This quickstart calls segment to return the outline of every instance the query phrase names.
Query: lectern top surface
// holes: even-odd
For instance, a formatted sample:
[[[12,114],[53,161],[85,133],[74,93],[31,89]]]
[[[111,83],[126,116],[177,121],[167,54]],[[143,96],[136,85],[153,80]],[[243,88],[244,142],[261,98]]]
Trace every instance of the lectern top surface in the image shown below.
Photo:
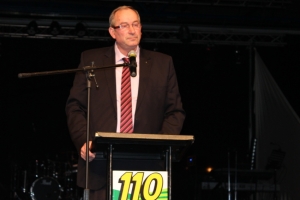
[[[108,132],[96,132],[95,135],[96,137],[113,138],[118,138],[137,139],[143,139],[162,140],[182,140],[184,141],[189,140],[194,140],[194,136],[190,135],[178,135],[160,134],[141,134],[137,133],[129,134],[124,134]]]

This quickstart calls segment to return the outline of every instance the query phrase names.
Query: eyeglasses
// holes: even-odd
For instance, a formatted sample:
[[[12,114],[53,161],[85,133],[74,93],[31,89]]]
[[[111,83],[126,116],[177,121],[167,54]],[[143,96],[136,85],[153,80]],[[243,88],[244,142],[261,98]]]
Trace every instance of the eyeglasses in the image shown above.
[[[117,29],[125,30],[129,29],[130,25],[127,23],[121,23],[120,25],[116,26],[112,26],[112,28]],[[141,24],[138,22],[134,22],[133,24],[132,22],[132,27],[135,29],[140,29],[141,28]]]

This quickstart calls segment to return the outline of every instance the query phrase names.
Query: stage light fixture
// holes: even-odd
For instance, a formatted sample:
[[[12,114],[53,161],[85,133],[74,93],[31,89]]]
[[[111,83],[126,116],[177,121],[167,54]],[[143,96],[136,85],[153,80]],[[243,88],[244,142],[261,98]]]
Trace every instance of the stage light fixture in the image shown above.
[[[61,31],[61,27],[59,23],[57,21],[53,21],[50,25],[49,30],[50,34],[54,35],[52,36],[57,36],[60,32]]]
[[[80,22],[76,24],[75,28],[75,32],[77,36],[81,38],[82,37],[86,35],[87,33],[87,29],[85,25],[81,22]]]
[[[235,52],[236,60],[236,64],[239,65],[242,63],[241,60],[241,53],[238,47],[236,47]]]
[[[35,33],[36,35],[38,28],[38,24],[37,26],[36,20],[35,22],[34,20],[30,22],[27,26],[27,32],[29,36],[35,36]]]
[[[189,43],[193,40],[192,39],[188,26],[184,25],[181,25],[178,32],[178,39],[182,41],[184,43]]]
[[[208,173],[212,172],[213,168],[212,167],[208,167],[204,170]]]

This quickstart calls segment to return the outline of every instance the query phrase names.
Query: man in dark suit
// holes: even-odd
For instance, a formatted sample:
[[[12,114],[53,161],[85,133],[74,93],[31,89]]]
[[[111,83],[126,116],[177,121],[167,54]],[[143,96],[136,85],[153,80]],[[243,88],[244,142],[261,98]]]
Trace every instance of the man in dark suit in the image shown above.
[[[185,118],[185,113],[182,107],[181,98],[178,88],[176,75],[171,57],[161,53],[144,50],[139,48],[139,44],[141,37],[141,24],[139,15],[137,11],[131,7],[127,6],[122,6],[115,9],[112,13],[109,19],[110,24],[109,31],[110,35],[115,39],[115,45],[111,47],[89,50],[82,53],[79,68],[86,66],[91,66],[92,61],[95,66],[106,66],[123,63],[122,57],[127,57],[128,52],[132,50],[136,52],[137,70],[137,77],[130,77],[131,85],[132,127],[132,133],[142,133],[179,134],[182,128],[183,122]],[[90,126],[91,142],[94,138],[94,132],[121,132],[121,114],[122,110],[121,101],[121,91],[122,67],[95,70],[95,76],[100,88],[96,88],[94,80],[92,83],[91,89]],[[78,162],[78,171],[77,182],[80,187],[85,188],[86,130],[87,93],[86,78],[85,73],[79,71],[75,77],[74,83],[67,101],[66,111],[71,138],[80,154]],[[104,161],[94,160],[95,154],[89,151],[89,179],[90,199],[105,199],[106,177],[106,165]],[[114,166],[130,169],[141,166],[148,166],[147,160],[142,163],[127,161],[114,162]],[[161,169],[158,165],[156,170]]]

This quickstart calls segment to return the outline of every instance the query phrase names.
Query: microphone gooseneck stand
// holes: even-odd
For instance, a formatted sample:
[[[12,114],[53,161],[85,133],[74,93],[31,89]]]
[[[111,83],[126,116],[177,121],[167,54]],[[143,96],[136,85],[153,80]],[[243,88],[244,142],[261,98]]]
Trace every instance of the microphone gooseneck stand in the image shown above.
[[[38,76],[54,75],[58,74],[75,73],[80,71],[84,71],[86,73],[87,85],[87,114],[86,137],[86,173],[85,171],[86,177],[86,182],[84,191],[84,195],[83,199],[85,200],[89,200],[89,192],[88,179],[89,171],[88,173],[89,165],[89,143],[90,137],[89,139],[90,129],[90,125],[89,127],[90,121],[90,104],[91,84],[91,80],[93,77],[97,88],[98,88],[98,85],[96,81],[94,70],[99,69],[113,68],[118,67],[129,66],[129,63],[126,63],[114,65],[109,66],[99,67],[94,66],[94,62],[92,62],[92,66],[86,66],[82,68],[63,70],[46,71],[42,72],[24,73],[19,73],[18,76],[20,78],[26,78]]]

